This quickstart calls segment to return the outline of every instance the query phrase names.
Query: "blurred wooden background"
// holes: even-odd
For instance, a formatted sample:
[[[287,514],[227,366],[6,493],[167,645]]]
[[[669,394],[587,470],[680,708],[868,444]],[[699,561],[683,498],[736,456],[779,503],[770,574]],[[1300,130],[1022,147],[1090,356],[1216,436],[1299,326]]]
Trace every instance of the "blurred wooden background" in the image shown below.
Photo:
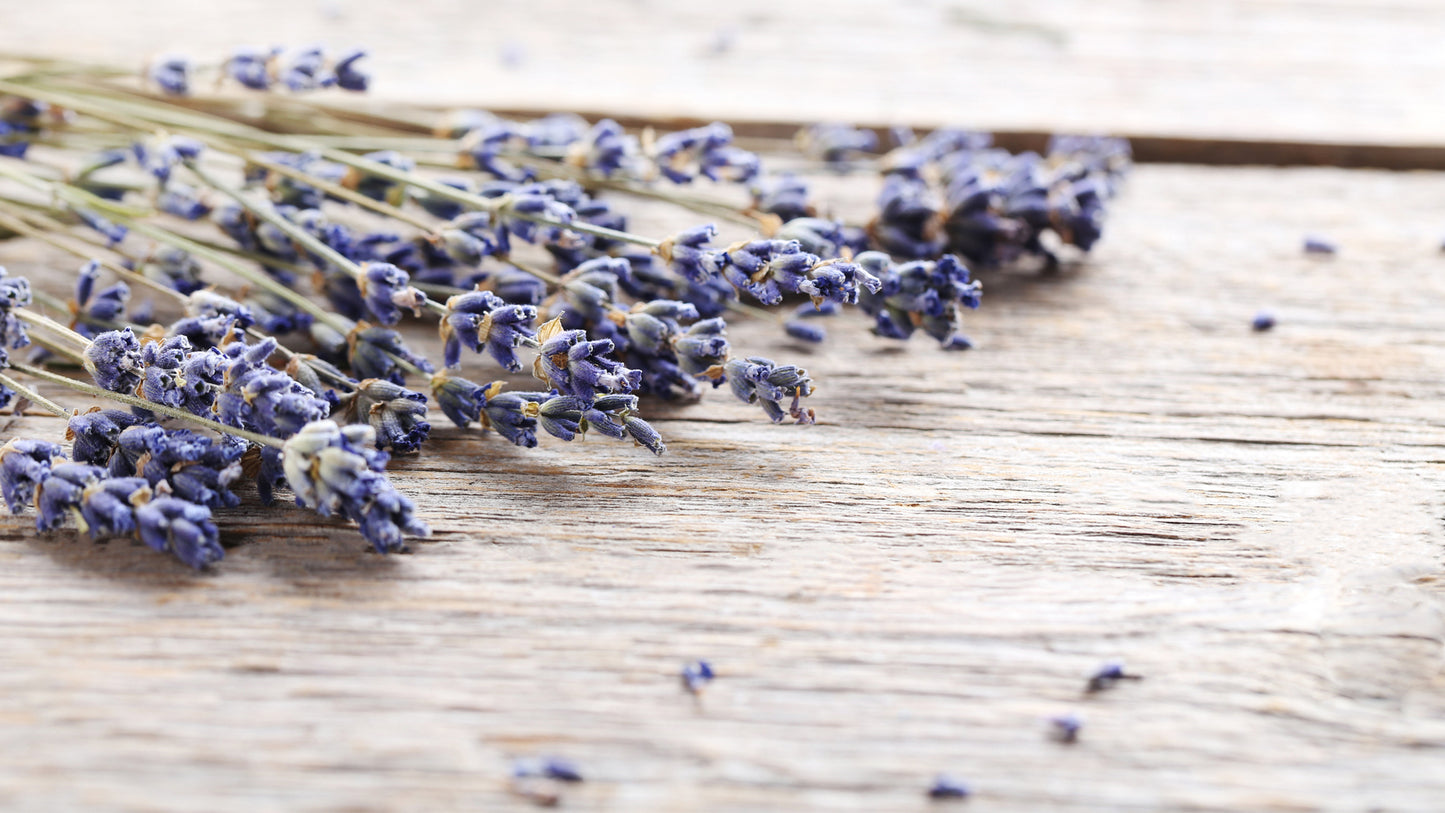
[[[1445,569],[1442,564],[1445,325],[1445,177],[1434,173],[1145,166],[1133,175],[1094,256],[1057,277],[994,273],[968,330],[979,348],[963,355],[873,339],[854,317],[833,323],[831,343],[813,351],[757,321],[737,324],[735,349],[804,363],[820,382],[818,427],[775,426],[720,393],[686,409],[647,404],[670,448],[660,461],[622,443],[552,444],[528,451],[435,421],[438,443],[393,470],[438,533],[409,557],[375,557],[354,533],[290,508],[226,514],[227,560],[204,575],[126,543],[94,544],[6,519],[0,557],[0,806],[8,810],[525,810],[506,785],[511,758],[550,752],[575,759],[588,779],[562,802],[574,810],[923,810],[933,775],[950,771],[975,787],[974,810],[1441,810],[1445,793]],[[508,3],[60,3],[12,9],[0,45],[118,61],[165,49],[218,54],[240,42],[368,44],[381,99],[750,119],[853,118],[883,122],[1413,144],[1439,143],[1442,7],[1430,3],[1110,2],[828,4]],[[0,262],[60,292],[72,263],[21,241],[0,245]],[[1084,698],[1083,677],[1105,657],[1124,657],[1146,680]],[[863,176],[822,184],[841,214],[866,212],[877,184]],[[721,676],[698,702],[680,690],[677,669],[703,656]],[[1087,719],[1076,746],[1049,742],[1042,719],[1072,709]],[[693,219],[640,206],[637,230],[659,234]],[[1324,261],[1298,251],[1305,232],[1327,233],[1343,250]],[[60,437],[56,420],[6,418],[6,433]],[[1258,308],[1279,314],[1273,333],[1248,330]]]

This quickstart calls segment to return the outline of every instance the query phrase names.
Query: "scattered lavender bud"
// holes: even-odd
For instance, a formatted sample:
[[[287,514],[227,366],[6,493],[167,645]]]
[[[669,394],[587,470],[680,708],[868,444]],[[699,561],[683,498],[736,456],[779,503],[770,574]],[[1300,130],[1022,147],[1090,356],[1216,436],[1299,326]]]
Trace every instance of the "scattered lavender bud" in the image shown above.
[[[1335,243],[1321,236],[1315,235],[1307,235],[1304,240],[1303,247],[1305,253],[1309,254],[1332,255],[1337,253],[1338,248]]]
[[[971,793],[970,787],[961,781],[942,773],[937,777],[928,791],[929,798],[937,800],[967,798]]]
[[[1271,330],[1276,324],[1276,317],[1272,312],[1266,311],[1261,311],[1255,315],[1251,324],[1252,329],[1257,332],[1263,332]]]
[[[1083,726],[1083,718],[1072,712],[1049,718],[1050,734],[1051,738],[1062,743],[1072,744],[1077,741],[1078,735]]]
[[[542,777],[559,781],[573,783],[582,782],[583,778],[576,764],[564,758],[553,756],[544,756],[539,758],[521,759],[514,761],[512,775],[517,778],[530,777]]]
[[[1086,686],[1086,692],[1093,693],[1113,688],[1120,680],[1141,680],[1142,676],[1125,672],[1124,662],[1117,660],[1110,660],[1102,664],[1090,677]]]
[[[714,680],[715,674],[710,664],[705,659],[686,663],[681,672],[681,679],[686,690],[694,694],[698,694]]]

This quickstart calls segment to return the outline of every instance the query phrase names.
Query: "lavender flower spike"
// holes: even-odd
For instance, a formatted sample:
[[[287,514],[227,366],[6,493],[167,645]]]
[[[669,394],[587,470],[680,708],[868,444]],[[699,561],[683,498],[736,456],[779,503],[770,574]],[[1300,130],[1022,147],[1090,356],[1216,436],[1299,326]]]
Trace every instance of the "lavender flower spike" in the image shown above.
[[[800,408],[800,399],[812,394],[812,382],[806,371],[793,365],[777,366],[769,359],[755,357],[730,360],[725,366],[728,380],[736,396],[747,403],[759,403],[774,422],[781,422],[786,414],[794,418],[798,424],[814,423],[813,411]],[[792,402],[785,412],[782,402],[790,398]]]
[[[389,456],[374,449],[375,431],[368,425],[340,427],[330,419],[310,423],[285,443],[282,454],[282,463],[286,478],[300,505],[313,508],[324,516],[339,514],[357,522],[364,537],[381,553],[405,551],[403,532],[422,537],[430,534],[429,527],[414,516],[414,503],[395,490],[383,472]]]
[[[607,339],[586,341],[586,332],[581,330],[555,332],[541,347],[534,366],[534,373],[537,378],[547,381],[561,392],[569,393],[590,401],[598,392],[632,392],[640,386],[642,375],[640,370],[631,369],[606,356],[614,350],[614,343]],[[549,335],[544,328],[542,335]]]
[[[224,552],[218,541],[218,531],[211,519],[211,511],[206,507],[174,497],[160,496],[136,508],[134,514],[137,535],[146,545],[159,552],[170,551],[189,566],[200,569],[223,558]]]
[[[50,474],[52,458],[62,457],[59,445],[33,439],[13,438],[0,447],[0,490],[12,514],[19,514],[32,499],[36,488]]]
[[[365,265],[363,277],[356,281],[367,306],[382,324],[391,325],[399,321],[403,309],[411,310],[414,315],[419,316],[421,309],[427,300],[426,295],[419,290],[409,286],[409,275],[397,266],[387,263],[372,262]]]
[[[132,393],[141,380],[145,370],[140,344],[131,330],[127,328],[122,330],[104,332],[96,336],[83,353],[83,364],[99,386],[113,392]]]
[[[463,346],[480,353],[484,347],[496,361],[510,371],[517,372],[522,368],[514,349],[535,336],[530,326],[537,313],[536,308],[528,305],[510,305],[496,295],[486,291],[475,291],[450,297],[446,303],[447,311],[440,324],[441,336],[444,342],[444,362],[448,368],[460,365],[460,351]]]

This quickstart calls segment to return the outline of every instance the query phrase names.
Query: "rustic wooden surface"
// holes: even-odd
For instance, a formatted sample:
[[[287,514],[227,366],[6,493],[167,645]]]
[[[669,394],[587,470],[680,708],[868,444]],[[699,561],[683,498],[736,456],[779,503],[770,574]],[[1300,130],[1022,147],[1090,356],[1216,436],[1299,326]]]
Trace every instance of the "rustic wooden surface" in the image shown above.
[[[736,326],[734,347],[806,363],[819,381],[817,427],[774,426],[719,393],[693,408],[648,407],[670,444],[663,459],[613,441],[521,450],[480,434],[438,427],[436,444],[393,470],[438,533],[409,556],[378,557],[352,532],[291,508],[230,512],[222,522],[228,557],[204,575],[130,543],[93,544],[66,533],[36,536],[25,517],[0,522],[0,807],[9,810],[272,810],[527,809],[506,787],[511,758],[549,752],[577,760],[588,781],[565,791],[565,807],[580,810],[921,810],[934,773],[953,772],[975,786],[974,810],[1438,810],[1445,795],[1445,577],[1441,561],[1445,260],[1437,251],[1445,177],[1332,170],[1224,170],[1159,166],[1137,170],[1094,257],[1053,278],[1016,273],[986,277],[985,306],[969,320],[977,351],[948,355],[919,340],[902,347],[869,337],[856,318],[833,323],[834,343],[810,352],[759,321]],[[1085,698],[1082,678],[1106,657],[1121,657],[1146,680]],[[707,657],[721,676],[697,703],[679,687],[680,664]],[[50,259],[21,242],[0,250],[10,268],[58,283]],[[1042,719],[1074,709],[1087,719],[1078,745],[1049,742]],[[874,182],[859,178],[825,184],[845,212],[870,198]],[[1304,232],[1326,232],[1343,246],[1333,260],[1301,255]],[[60,439],[54,418],[6,419],[4,431]],[[1248,321],[1264,306],[1280,315],[1276,331],[1254,335]]]
[[[996,130],[1099,130],[1132,134],[1439,145],[1445,137],[1445,109],[1439,77],[1445,74],[1445,50],[1438,47],[1445,7],[1431,0],[1215,0],[1211,2],[912,0],[890,3],[867,0],[733,0],[725,4],[629,0],[412,1],[401,6],[385,0],[61,0],[12,8],[0,33],[0,47],[133,63],[161,51],[181,51],[203,59],[225,54],[239,43],[365,45],[375,52],[376,94],[425,102],[775,121],[838,119],[881,124],[959,125]]]

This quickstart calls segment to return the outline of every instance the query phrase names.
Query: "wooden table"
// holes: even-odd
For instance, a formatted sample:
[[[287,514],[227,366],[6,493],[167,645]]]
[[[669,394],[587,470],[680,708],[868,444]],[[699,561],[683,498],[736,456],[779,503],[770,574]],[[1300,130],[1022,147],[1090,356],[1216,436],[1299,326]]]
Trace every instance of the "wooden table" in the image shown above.
[[[200,575],[128,542],[95,545],[65,533],[36,536],[27,517],[0,522],[0,806],[8,810],[526,810],[507,785],[512,758],[553,753],[576,760],[587,781],[565,790],[564,806],[579,810],[943,810],[923,793],[939,771],[970,782],[975,810],[1438,810],[1445,806],[1445,570],[1442,565],[1445,326],[1445,177],[1329,169],[1154,167],[1137,168],[1090,260],[1053,277],[1013,271],[985,275],[985,304],[967,323],[978,349],[958,354],[871,338],[859,317],[832,322],[833,342],[810,351],[761,321],[737,322],[734,348],[805,364],[819,382],[817,427],[775,426],[719,391],[697,406],[645,405],[669,444],[663,459],[605,438],[522,450],[434,417],[436,443],[391,468],[437,533],[409,556],[378,557],[352,531],[288,506],[223,514],[224,563]],[[57,291],[73,263],[17,241],[0,246],[3,263]],[[1146,679],[1086,697],[1084,677],[1114,656]],[[861,177],[824,184],[842,214],[866,208],[877,182]],[[681,689],[677,670],[691,658],[707,658],[720,676],[697,700]],[[1044,718],[1073,710],[1087,721],[1077,745],[1049,741]],[[5,417],[5,433],[60,439],[58,420]],[[1335,258],[1305,257],[1299,244],[1312,231],[1342,245]],[[638,230],[659,233],[678,217],[647,209]],[[1258,309],[1279,315],[1273,332],[1249,330]]]

